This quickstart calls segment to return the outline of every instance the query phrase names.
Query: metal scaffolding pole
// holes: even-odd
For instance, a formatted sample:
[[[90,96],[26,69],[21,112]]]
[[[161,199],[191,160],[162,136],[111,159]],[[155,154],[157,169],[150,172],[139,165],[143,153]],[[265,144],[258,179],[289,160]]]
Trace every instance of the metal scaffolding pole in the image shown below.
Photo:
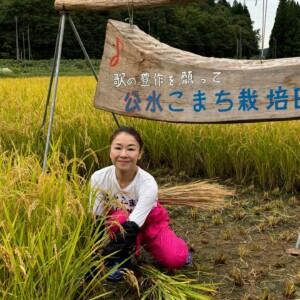
[[[50,79],[47,96],[45,108],[43,116],[42,123],[41,127],[43,128],[45,124],[47,115],[47,111],[49,104],[51,93],[55,71],[56,64],[58,52],[59,45],[59,41],[61,28],[61,23],[60,21],[59,25],[57,37],[56,42],[56,44],[54,56],[52,68]]]
[[[65,12],[61,12],[60,23],[59,29],[60,28],[58,39],[58,45],[57,54],[55,58],[54,59],[55,70],[54,79],[54,88],[51,107],[50,118],[48,128],[47,138],[46,143],[44,155],[43,165],[42,169],[44,173],[45,172],[47,164],[47,160],[49,149],[53,119],[56,101],[57,90],[58,82],[58,78],[60,65],[62,48],[63,39],[65,23],[66,14]]]
[[[85,48],[74,24],[68,12],[62,10],[61,14],[58,32],[55,49],[53,65],[50,79],[47,97],[42,123],[41,127],[43,128],[45,124],[52,88],[53,82],[54,80],[54,85],[53,92],[49,123],[46,143],[42,170],[45,172],[46,171],[47,161],[50,143],[52,127],[54,115],[56,100],[58,82],[60,62],[61,62],[62,45],[65,26],[65,21],[66,17],[67,17],[78,42],[91,69],[97,82],[98,80],[98,76]],[[115,121],[118,127],[121,127],[118,120],[114,113],[112,113]]]
[[[68,15],[68,19],[72,28],[73,31],[81,48],[89,65],[91,68],[95,78],[98,83],[98,77],[95,70],[93,65],[86,50],[82,41],[80,37],[72,19],[70,15]],[[117,118],[113,112],[112,114],[116,123],[119,128],[120,126],[120,125]]]

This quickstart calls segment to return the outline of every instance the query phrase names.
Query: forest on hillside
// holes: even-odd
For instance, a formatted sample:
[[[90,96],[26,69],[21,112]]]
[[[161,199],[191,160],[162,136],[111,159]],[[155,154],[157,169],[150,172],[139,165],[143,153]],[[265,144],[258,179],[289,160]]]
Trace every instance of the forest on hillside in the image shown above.
[[[276,15],[275,21],[269,41],[269,49],[268,53],[267,58],[299,57],[300,55],[300,6],[299,1],[289,0],[280,0]]]
[[[260,28],[255,30],[246,4],[234,1],[232,5],[227,0],[207,0],[206,2],[181,5],[174,5],[165,7],[142,10],[133,10],[134,24],[144,31],[162,42],[174,47],[204,56],[213,57],[236,58],[251,58],[259,55]],[[41,59],[53,58],[59,22],[59,13],[54,10],[54,0],[2,0],[0,4],[0,58]],[[293,0],[280,0],[275,23],[271,37],[269,57],[283,57],[300,56],[300,24],[300,5]],[[128,11],[111,11],[107,12],[72,12],[71,16],[90,57],[95,58],[101,58],[104,44],[106,24],[108,19],[126,21],[129,15]],[[83,58],[83,54],[73,33],[70,24],[66,23],[62,56],[66,59]]]

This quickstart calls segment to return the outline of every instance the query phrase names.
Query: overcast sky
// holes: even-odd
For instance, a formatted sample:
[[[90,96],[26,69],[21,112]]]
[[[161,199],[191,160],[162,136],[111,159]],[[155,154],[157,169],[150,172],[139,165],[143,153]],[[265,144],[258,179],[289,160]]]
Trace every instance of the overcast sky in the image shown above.
[[[260,33],[262,33],[263,10],[264,4],[266,7],[266,24],[265,31],[264,48],[268,48],[269,46],[269,38],[274,24],[277,8],[278,8],[279,0],[244,0],[241,1],[239,0],[237,1],[243,4],[245,2],[246,5],[249,11],[252,21],[254,21],[254,26],[253,24],[254,29],[260,29]],[[260,41],[259,49],[263,45]],[[232,6],[233,1],[234,0],[229,0]]]

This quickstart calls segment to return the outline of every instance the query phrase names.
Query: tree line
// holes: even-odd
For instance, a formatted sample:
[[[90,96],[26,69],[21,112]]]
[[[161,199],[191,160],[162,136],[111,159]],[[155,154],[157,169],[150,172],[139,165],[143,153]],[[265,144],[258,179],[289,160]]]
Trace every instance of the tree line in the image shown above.
[[[259,54],[260,29],[253,29],[253,23],[246,5],[235,1],[231,4],[225,0],[208,0],[204,3],[197,3],[186,5],[174,5],[165,7],[142,10],[133,10],[133,22],[142,30],[168,45],[204,56],[232,58],[250,58]],[[42,59],[53,58],[58,29],[59,13],[54,10],[54,0],[2,0],[0,4],[0,57],[17,58],[17,46],[20,50],[20,56],[25,58]],[[71,12],[72,19],[90,57],[95,58],[101,58],[104,45],[106,24],[108,19],[127,21],[129,15],[128,11],[111,11],[107,12]],[[84,58],[70,25],[66,22],[62,57],[67,59]],[[294,12],[299,24],[299,5],[292,0],[281,0],[279,7],[293,5],[297,8]],[[300,39],[291,39],[291,43],[298,44]],[[300,45],[294,45],[289,48],[299,49]],[[276,40],[275,32],[271,39]],[[282,41],[278,36],[277,44]],[[283,53],[277,52],[277,57]]]
[[[269,43],[269,49],[268,53],[267,58],[300,57],[300,7],[299,3],[292,0],[280,0],[279,3],[273,28],[270,36]]]

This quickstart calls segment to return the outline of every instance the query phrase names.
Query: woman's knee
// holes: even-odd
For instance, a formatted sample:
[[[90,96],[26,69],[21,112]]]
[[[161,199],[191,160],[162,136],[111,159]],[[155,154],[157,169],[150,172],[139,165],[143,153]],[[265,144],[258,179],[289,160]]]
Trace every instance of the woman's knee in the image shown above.
[[[164,265],[168,270],[172,270],[174,269],[183,267],[186,263],[188,256],[188,248],[185,242],[182,239],[182,243],[181,243],[175,247],[177,248],[173,250],[175,251],[169,251],[165,252],[159,257],[160,263]]]
[[[183,267],[186,263],[188,256],[188,248],[186,242],[182,239],[176,236],[173,232],[169,232],[167,236],[166,235],[162,235],[158,237],[149,244],[146,248],[155,258],[158,262],[165,266],[169,270]]]

